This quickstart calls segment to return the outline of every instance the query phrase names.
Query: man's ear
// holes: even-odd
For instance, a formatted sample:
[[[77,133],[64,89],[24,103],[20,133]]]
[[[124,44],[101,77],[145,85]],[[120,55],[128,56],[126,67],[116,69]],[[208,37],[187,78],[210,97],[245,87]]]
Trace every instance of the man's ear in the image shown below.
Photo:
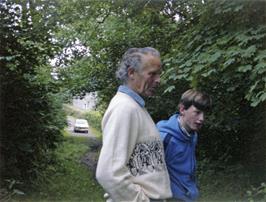
[[[135,71],[134,68],[129,67],[128,70],[127,74],[128,72],[128,78],[132,79],[134,76]]]

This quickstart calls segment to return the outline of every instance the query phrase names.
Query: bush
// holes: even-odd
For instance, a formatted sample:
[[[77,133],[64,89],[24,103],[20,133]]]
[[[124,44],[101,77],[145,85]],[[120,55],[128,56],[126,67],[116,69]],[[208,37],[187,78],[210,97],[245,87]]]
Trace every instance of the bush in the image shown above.
[[[68,104],[64,104],[64,110],[67,115],[79,118],[85,118],[84,113],[84,111],[78,109]]]
[[[264,183],[266,182],[262,183],[257,187],[252,186],[250,190],[247,191],[247,198],[249,202],[262,201],[260,202],[265,201],[266,201],[266,183]]]
[[[250,175],[242,165],[238,164],[229,166],[227,165],[222,165],[221,162],[212,162],[206,159],[198,162],[198,170],[197,174],[199,185],[201,196],[200,201],[244,201],[244,196],[246,191],[249,186],[251,180]]]
[[[61,140],[62,136],[61,131],[65,125],[65,118],[62,108],[62,102],[60,96],[57,94],[60,90],[57,85],[57,81],[53,80],[50,73],[51,67],[48,60],[58,50],[58,46],[51,41],[51,33],[56,27],[52,19],[48,20],[48,16],[54,16],[55,8],[52,2],[36,2],[28,4],[24,2],[9,1],[3,0],[0,5],[0,25],[1,23],[0,46],[1,53],[0,62],[0,91],[1,97],[0,110],[0,132],[1,130],[0,143],[1,162],[0,169],[1,187],[23,187],[30,186],[42,170],[44,170],[53,159],[53,152]],[[18,185],[14,182],[20,182]]]
[[[100,112],[96,111],[90,111],[86,113],[85,116],[85,117],[88,121],[90,125],[96,129],[96,130],[101,131],[101,124],[102,116]]]

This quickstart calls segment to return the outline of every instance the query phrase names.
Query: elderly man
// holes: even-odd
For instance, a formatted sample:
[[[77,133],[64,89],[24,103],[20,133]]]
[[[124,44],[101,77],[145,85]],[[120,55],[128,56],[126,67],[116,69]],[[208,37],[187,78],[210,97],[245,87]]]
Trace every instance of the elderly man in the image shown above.
[[[169,177],[164,160],[164,152],[159,133],[152,119],[145,108],[145,103],[142,97],[148,97],[153,95],[160,82],[161,64],[159,52],[153,48],[148,47],[144,48],[131,48],[125,53],[123,57],[116,76],[122,81],[122,85],[118,88],[118,91],[111,101],[106,111],[102,121],[103,143],[99,159],[96,173],[96,177],[107,193],[107,201],[114,201],[118,202],[125,201],[134,201],[138,202],[147,201],[161,201],[172,196]]]

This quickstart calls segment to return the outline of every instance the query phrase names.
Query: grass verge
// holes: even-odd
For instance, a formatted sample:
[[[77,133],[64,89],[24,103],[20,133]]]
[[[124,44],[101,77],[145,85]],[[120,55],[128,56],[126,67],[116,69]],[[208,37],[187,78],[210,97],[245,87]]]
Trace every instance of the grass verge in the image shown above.
[[[13,201],[38,202],[83,202],[95,201],[99,202],[104,201],[103,196],[104,192],[95,179],[93,173],[89,170],[87,166],[81,163],[81,158],[86,152],[90,151],[90,143],[88,137],[76,137],[70,136],[66,133],[63,144],[59,146],[56,152],[56,162],[48,167],[46,171],[40,175],[36,184],[36,189],[31,193],[25,196],[17,198]]]

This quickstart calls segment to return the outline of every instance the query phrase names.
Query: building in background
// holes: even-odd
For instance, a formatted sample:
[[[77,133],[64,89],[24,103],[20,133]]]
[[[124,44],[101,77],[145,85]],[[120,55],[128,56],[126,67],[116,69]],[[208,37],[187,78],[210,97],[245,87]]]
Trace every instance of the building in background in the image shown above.
[[[76,97],[73,98],[73,106],[80,109],[87,110],[94,110],[96,106],[97,102],[97,93],[95,92],[91,92],[93,93],[85,93],[87,94],[83,97],[82,98]]]

